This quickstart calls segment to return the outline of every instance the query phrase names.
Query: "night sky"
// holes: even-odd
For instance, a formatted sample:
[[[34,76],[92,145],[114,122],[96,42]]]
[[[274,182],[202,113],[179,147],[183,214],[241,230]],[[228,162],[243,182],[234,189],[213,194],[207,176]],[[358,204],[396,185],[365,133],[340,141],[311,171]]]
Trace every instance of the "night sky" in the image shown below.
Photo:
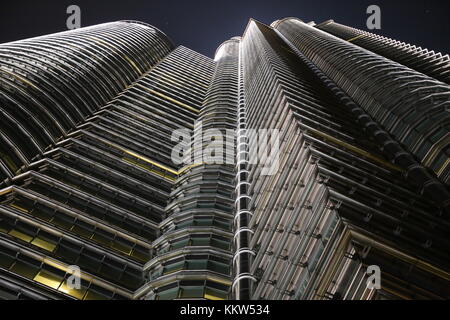
[[[162,30],[177,44],[181,44],[211,57],[220,43],[234,36],[242,34],[248,21],[251,17],[268,24],[283,17],[295,16],[307,22],[312,21],[319,23],[329,19],[361,29],[366,29],[366,8],[373,4],[380,5],[382,12],[382,29],[376,31],[376,33],[445,53],[449,53],[450,31],[449,22],[450,0],[421,0],[417,1],[393,0],[270,0],[249,0],[245,1],[227,0],[218,1],[214,0],[184,0],[122,0],[118,1],[94,0],[73,1],[59,0],[46,0],[32,1],[14,0],[7,2],[3,0],[0,9],[0,43],[66,30],[66,8],[73,3],[81,7],[82,13],[82,26],[125,19],[144,21]]]

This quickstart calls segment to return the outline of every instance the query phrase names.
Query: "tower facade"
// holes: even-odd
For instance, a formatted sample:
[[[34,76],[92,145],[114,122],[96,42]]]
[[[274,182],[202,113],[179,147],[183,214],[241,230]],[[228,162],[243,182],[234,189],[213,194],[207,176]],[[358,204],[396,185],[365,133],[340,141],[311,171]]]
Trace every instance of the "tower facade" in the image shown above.
[[[327,21],[318,25],[287,17],[269,26],[251,19],[243,35],[222,43],[213,60],[183,46],[176,47],[160,30],[141,22],[122,21],[0,45],[0,297],[4,299],[137,299],[158,300],[181,299],[275,299],[444,299],[450,297],[449,230],[450,131],[448,69],[448,57]],[[381,276],[381,282],[370,282],[372,272]]]

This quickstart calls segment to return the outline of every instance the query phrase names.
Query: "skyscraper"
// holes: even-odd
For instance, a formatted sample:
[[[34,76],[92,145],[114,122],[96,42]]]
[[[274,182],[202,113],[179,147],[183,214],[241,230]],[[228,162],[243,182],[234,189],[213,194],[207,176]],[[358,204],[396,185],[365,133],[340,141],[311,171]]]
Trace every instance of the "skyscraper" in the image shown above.
[[[448,57],[422,50],[328,21],[317,26],[292,17],[267,25],[251,19],[242,37],[231,38],[219,47],[214,60],[182,46],[175,47],[166,35],[148,24],[132,21],[116,22],[0,45],[0,297],[4,299],[140,299],[157,300],[180,299],[441,299],[450,297],[448,242],[450,200],[448,184],[450,178]],[[371,274],[380,271],[381,282],[371,282]]]

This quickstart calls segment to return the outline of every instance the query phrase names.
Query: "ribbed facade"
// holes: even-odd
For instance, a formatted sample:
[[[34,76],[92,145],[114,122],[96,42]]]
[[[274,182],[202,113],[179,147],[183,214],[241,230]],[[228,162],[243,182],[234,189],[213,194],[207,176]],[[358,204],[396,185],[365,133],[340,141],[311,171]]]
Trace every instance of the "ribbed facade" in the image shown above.
[[[166,36],[154,28],[141,23],[117,22],[37,38],[0,45],[1,99],[2,124],[0,135],[0,179],[10,178],[26,167],[45,151],[54,146],[56,142],[64,138],[88,117],[115,97],[159,60],[170,52],[173,46]]]
[[[72,66],[72,70],[81,70],[87,65],[92,69],[77,77],[84,85],[77,93],[85,97],[91,96],[101,100],[95,104],[91,101],[86,101],[91,110],[56,134],[47,151],[43,148],[31,153],[26,166],[13,177],[3,182],[1,213],[2,276],[1,285],[7,297],[31,298],[132,299],[136,290],[146,283],[147,273],[143,266],[159,253],[158,239],[164,230],[174,225],[173,219],[169,220],[166,210],[174,185],[182,170],[170,162],[173,143],[171,140],[172,131],[181,128],[192,129],[200,111],[213,71],[213,61],[181,46],[174,50],[168,38],[152,27],[132,22],[119,22],[48,37],[53,44],[59,38],[66,39],[65,47],[79,47],[86,51],[86,55],[79,54],[80,65]],[[5,150],[6,159],[30,146],[18,136],[20,131],[6,131],[10,124],[3,117],[1,131],[7,139],[18,145],[17,149]],[[82,290],[74,290],[67,287],[64,280],[71,275],[67,270],[72,264],[81,268]],[[64,119],[53,113],[53,105],[71,109],[70,100],[59,101],[55,99],[52,104],[46,103],[47,111],[39,114],[63,124]],[[15,91],[15,98],[34,100],[27,107],[36,109],[40,96],[32,97],[33,90]],[[46,89],[45,94],[50,96],[64,79],[57,78],[61,81]],[[39,51],[39,39],[32,39],[27,46]],[[66,50],[60,49],[71,63],[75,63]],[[28,126],[27,121],[15,121],[18,126]],[[97,73],[102,76],[95,83],[91,78]],[[18,48],[22,42],[10,44]],[[9,110],[6,105],[2,105],[2,111]],[[40,137],[27,134],[28,139]],[[59,52],[57,45],[52,52]],[[31,163],[33,157],[40,160]]]
[[[337,23],[332,20],[330,20],[314,26],[320,29],[363,48],[390,59],[445,83],[450,84],[450,58],[448,54],[444,55],[442,53],[436,52],[399,41],[378,35],[365,31],[353,28]]]
[[[371,118],[384,128],[393,139],[403,145],[408,153],[410,153],[426,167],[431,168],[442,182],[448,183],[450,178],[450,134],[448,106],[450,95],[450,87],[445,84],[398,63],[363,49],[351,43],[344,41],[295,19],[288,19],[278,23],[276,28],[297,48],[353,99],[355,103],[359,104]],[[429,189],[429,196],[442,203],[448,213],[450,204],[444,201],[449,198],[448,191],[439,186],[439,182],[432,182],[433,178],[420,168],[416,168],[407,158],[406,154],[388,142],[392,139],[382,134],[377,137],[385,146],[386,152],[391,152],[394,162],[408,166],[409,172],[407,176]]]
[[[156,257],[145,266],[145,272],[149,274],[149,283],[138,291],[137,298],[143,296],[147,299],[200,299],[221,300],[230,299],[232,252],[233,235],[232,230],[233,221],[234,163],[227,164],[227,153],[234,150],[235,140],[226,141],[226,130],[236,130],[237,90],[237,71],[238,45],[230,41],[220,48],[215,62],[210,62],[207,67],[212,67],[213,75],[209,74],[210,85],[193,130],[191,150],[195,161],[182,170],[174,184],[166,211],[168,219],[161,224],[162,235],[153,245]],[[224,139],[215,141],[208,133],[217,130]],[[211,155],[217,149],[217,155]],[[209,159],[205,155],[214,156]]]
[[[275,30],[256,22],[251,22],[244,37],[243,45],[248,51],[249,60],[259,62],[249,74],[246,101],[248,109],[255,108],[252,125],[281,130],[280,170],[276,175],[261,178],[256,167],[251,175],[254,213],[251,225],[254,231],[251,246],[256,253],[252,266],[253,274],[258,278],[251,299],[357,299],[388,298],[435,298],[448,296],[448,273],[438,267],[448,265],[446,231],[446,221],[441,218],[442,210],[422,195],[420,188],[405,182],[404,175],[406,168],[392,164],[375,135],[365,128],[365,113],[300,50],[282,34],[291,35],[282,26],[296,23],[309,30],[310,26],[296,20],[276,23]],[[366,268],[371,265],[378,265],[382,271],[383,289],[379,291],[369,290],[366,285]],[[301,32],[292,29],[292,35],[298,36]]]
[[[448,57],[328,21],[318,25],[304,23],[296,18],[285,18],[268,26],[251,19],[242,37],[236,37],[221,44],[213,60],[183,46],[175,47],[161,31],[141,22],[121,21],[0,45],[0,299],[134,299],[157,300],[186,299],[288,300],[319,299],[450,299],[449,223],[450,139]],[[369,289],[367,269],[373,265],[381,269],[381,290]],[[81,269],[81,289],[67,286],[73,265]],[[174,150],[183,145],[182,162],[174,162]],[[276,158],[254,160],[254,155],[275,154]],[[173,139],[176,131],[184,131],[186,140]]]

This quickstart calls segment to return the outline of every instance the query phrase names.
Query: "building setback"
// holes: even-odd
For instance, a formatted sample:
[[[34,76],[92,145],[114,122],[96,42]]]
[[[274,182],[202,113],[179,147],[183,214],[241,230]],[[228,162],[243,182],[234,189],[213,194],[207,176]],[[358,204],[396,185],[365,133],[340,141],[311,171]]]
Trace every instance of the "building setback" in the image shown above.
[[[134,21],[121,21],[0,45],[0,299],[136,299],[159,300],[182,299],[239,300],[338,299],[450,299],[449,215],[450,211],[450,116],[449,57],[328,21],[318,25],[287,17],[269,26],[251,19],[243,35],[222,43],[213,60],[183,46],[175,47],[166,35],[150,25]],[[174,163],[174,149],[181,144],[172,134],[176,131],[188,132],[189,139],[181,143],[196,160]],[[276,152],[276,167],[267,173],[268,161],[252,162],[253,152]],[[381,271],[381,289],[367,286],[374,266]],[[75,267],[80,269],[81,287],[73,288],[69,283]],[[213,143],[221,151],[212,162],[203,158]],[[221,141],[204,134],[210,130],[224,136],[232,132],[232,139]],[[264,132],[268,135],[255,140],[254,132]]]

